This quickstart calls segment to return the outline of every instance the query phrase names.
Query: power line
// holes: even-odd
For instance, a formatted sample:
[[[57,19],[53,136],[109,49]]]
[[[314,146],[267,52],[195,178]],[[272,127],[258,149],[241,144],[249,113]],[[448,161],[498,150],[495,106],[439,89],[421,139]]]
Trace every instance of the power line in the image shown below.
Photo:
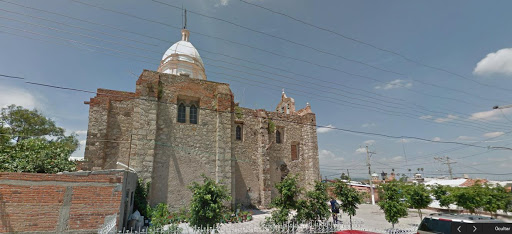
[[[273,119],[280,121],[292,123],[306,126],[326,128],[344,132],[355,133],[365,135],[377,136],[387,138],[395,139],[399,139],[403,138],[412,139],[425,142],[441,144],[452,144],[468,146],[478,148],[487,148],[487,147],[469,144],[461,142],[449,141],[436,141],[424,138],[412,136],[395,136],[386,134],[353,130],[343,128],[313,124],[300,123],[296,121],[292,121],[276,118]],[[33,85],[71,91],[82,92],[92,94],[108,96],[113,96],[122,97],[130,99],[136,99],[154,102],[172,105],[176,105],[176,103],[166,102],[144,98],[130,96],[124,95],[117,95],[106,93],[102,93],[80,89],[40,83],[26,81],[25,83]],[[234,111],[220,111],[211,109],[203,108],[197,108],[207,111],[223,112],[230,113],[234,113]],[[266,119],[266,117],[257,117],[262,118]],[[0,74],[1,75],[5,74]]]
[[[199,32],[189,30],[189,31],[199,35],[224,41],[257,50],[274,55],[281,57],[287,58],[293,60],[298,61],[317,66],[324,68],[331,69],[345,74],[375,81],[381,83],[386,83],[377,79],[370,77],[349,72],[336,68],[315,63],[309,61],[288,56],[277,53],[264,49],[231,40],[214,36],[209,35]],[[103,10],[115,13],[134,18],[145,21],[162,25],[177,29],[181,29],[182,28],[165,23],[150,19],[145,18],[135,15],[128,13],[110,9],[96,5],[88,3],[81,2],[76,0],[70,0],[72,1],[89,6]],[[481,99],[484,99],[496,101],[495,99],[490,99],[466,92],[464,90],[460,90],[452,88],[444,87],[434,84],[429,83],[422,81],[415,80],[416,82],[440,88],[451,90],[457,92],[463,93],[472,97],[476,96]],[[398,86],[408,88],[402,85],[398,85]],[[196,11],[192,13],[197,13]],[[499,100],[500,102],[503,100]],[[180,7],[177,8],[181,9]]]
[[[32,32],[32,31],[14,28],[0,25],[0,27],[4,27],[15,30],[18,30],[38,35],[41,35],[49,37],[72,42],[88,46],[91,46],[108,50],[119,53],[126,54],[134,56],[146,58],[151,58],[149,57],[143,56],[131,53],[105,47],[101,46],[98,46],[69,39],[65,38],[52,36],[44,34]],[[395,116],[408,116],[409,118],[416,119],[416,116],[411,115],[407,113],[396,112],[392,111],[385,110],[378,107],[368,106],[369,105],[364,105],[357,103],[348,102],[355,105],[351,107],[358,108],[363,108],[360,106],[365,106],[369,108],[373,111],[377,109],[384,111],[383,113],[394,115],[396,115],[391,113],[399,114]],[[483,131],[490,131],[486,129],[471,124],[455,123],[443,123],[445,124],[454,125],[458,126],[459,125],[471,127],[476,129],[480,129]],[[333,99],[347,103],[346,101],[330,97],[326,97]],[[220,74],[229,76],[229,74],[220,73]],[[360,99],[359,100],[368,102],[368,101]],[[300,93],[305,91],[301,91],[303,90],[298,91]],[[146,61],[142,62],[151,63]],[[260,76],[259,74],[255,76]],[[352,97],[344,96],[350,98]],[[214,66],[216,65],[211,65]],[[221,67],[224,68],[226,67]],[[283,81],[278,81],[281,82]]]
[[[503,87],[486,84],[469,78],[454,72],[438,67],[431,65],[426,64],[417,60],[410,58],[400,53],[387,49],[383,48],[367,42],[351,37],[345,35],[323,27],[318,26],[291,16],[254,3],[249,2],[244,0],[240,0],[240,2],[260,8],[282,16],[289,18],[293,20],[312,27],[316,28],[320,30],[325,31],[351,41],[382,51],[388,53],[395,55],[415,64],[450,74],[454,76],[462,79],[467,80],[480,85],[499,89],[508,92],[512,91],[511,89],[503,88]]]

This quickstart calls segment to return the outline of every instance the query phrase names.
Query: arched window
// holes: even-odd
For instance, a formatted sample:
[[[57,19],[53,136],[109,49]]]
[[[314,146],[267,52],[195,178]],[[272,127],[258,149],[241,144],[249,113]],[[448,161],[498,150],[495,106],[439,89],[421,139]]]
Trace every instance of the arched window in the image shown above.
[[[236,130],[236,140],[242,140],[242,129],[240,125],[237,125]]]
[[[276,130],[276,143],[279,143],[277,144],[281,143],[281,132],[278,130]]]
[[[190,119],[190,123],[193,124],[197,124],[198,120],[198,111],[196,106],[194,105],[193,104],[190,108],[190,116],[189,114]]]
[[[186,121],[186,108],[184,104],[182,102],[180,105],[179,103],[178,110],[178,122],[183,123],[187,122]]]

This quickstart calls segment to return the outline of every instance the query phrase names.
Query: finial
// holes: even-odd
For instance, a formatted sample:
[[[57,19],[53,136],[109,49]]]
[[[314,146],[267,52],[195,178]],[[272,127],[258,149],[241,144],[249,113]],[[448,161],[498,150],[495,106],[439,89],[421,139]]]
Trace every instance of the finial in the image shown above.
[[[283,95],[285,92],[283,87],[282,92]]]
[[[307,101],[306,106],[310,106],[309,101],[308,103]]]
[[[182,17],[183,30],[184,29],[186,29],[187,25],[187,10],[185,9],[183,9]],[[183,5],[182,7],[183,8]]]

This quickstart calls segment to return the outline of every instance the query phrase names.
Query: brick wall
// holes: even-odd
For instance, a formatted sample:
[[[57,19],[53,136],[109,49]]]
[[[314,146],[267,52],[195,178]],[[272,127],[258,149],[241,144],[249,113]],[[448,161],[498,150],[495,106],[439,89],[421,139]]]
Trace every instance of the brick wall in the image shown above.
[[[106,216],[117,214],[118,222],[124,218],[122,206],[124,200],[122,194],[129,190],[134,191],[135,187],[133,181],[127,182],[127,179],[136,180],[136,175],[120,170],[108,170],[110,171],[79,172],[60,174],[12,173],[0,173],[0,232],[38,232],[59,233],[71,231],[95,231],[103,225]]]

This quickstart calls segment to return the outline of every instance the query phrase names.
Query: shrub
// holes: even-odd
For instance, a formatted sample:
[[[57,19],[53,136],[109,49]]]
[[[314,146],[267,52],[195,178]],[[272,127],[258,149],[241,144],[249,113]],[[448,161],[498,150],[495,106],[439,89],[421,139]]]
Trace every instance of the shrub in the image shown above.
[[[203,175],[203,184],[193,182],[189,187],[193,194],[190,209],[190,224],[197,229],[200,228],[209,228],[217,226],[222,220],[223,202],[232,198],[228,194],[227,189],[223,186],[218,184],[213,180]]]

